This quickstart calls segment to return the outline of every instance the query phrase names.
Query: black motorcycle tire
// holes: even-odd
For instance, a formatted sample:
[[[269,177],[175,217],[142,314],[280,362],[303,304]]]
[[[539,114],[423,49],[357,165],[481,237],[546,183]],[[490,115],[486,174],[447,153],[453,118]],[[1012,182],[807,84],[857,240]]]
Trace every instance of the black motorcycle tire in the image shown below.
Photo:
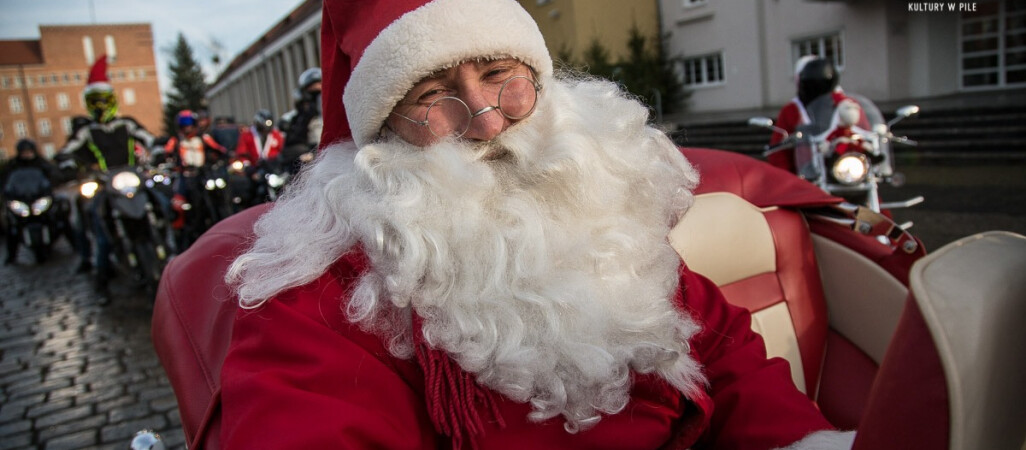
[[[163,266],[154,246],[151,242],[136,242],[134,245],[138,265],[137,268],[137,274],[140,279],[141,284],[146,290],[148,294],[154,294],[161,278]]]

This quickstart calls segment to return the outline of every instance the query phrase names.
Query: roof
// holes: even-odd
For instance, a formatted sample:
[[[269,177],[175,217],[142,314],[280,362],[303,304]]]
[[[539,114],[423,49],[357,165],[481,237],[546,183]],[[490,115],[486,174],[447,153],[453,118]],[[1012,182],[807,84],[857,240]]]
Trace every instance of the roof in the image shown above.
[[[41,64],[44,62],[40,40],[0,40],[0,66],[25,65]]]
[[[225,68],[212,85],[215,85],[227,77],[266,47],[299,25],[307,18],[315,14],[320,14],[323,0],[305,0],[258,39],[234,58]]]

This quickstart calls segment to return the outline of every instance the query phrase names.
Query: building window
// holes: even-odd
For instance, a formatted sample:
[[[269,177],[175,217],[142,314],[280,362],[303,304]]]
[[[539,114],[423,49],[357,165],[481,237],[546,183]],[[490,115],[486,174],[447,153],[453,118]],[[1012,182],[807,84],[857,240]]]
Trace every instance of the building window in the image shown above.
[[[65,93],[59,93],[56,95],[57,105],[59,110],[68,110],[70,107],[70,101],[68,95]]]
[[[139,69],[138,72],[138,77],[140,80],[144,80],[146,77],[146,70],[144,69]]]
[[[17,139],[26,138],[28,135],[28,127],[24,121],[15,121],[14,123],[15,135]]]
[[[56,153],[56,149],[55,144],[51,143],[44,143],[43,148],[44,156],[48,158],[52,158],[55,154]]]
[[[134,105],[136,102],[136,96],[135,92],[133,88],[124,88],[122,95],[124,99],[124,103],[127,105]]]
[[[802,57],[808,55],[815,55],[832,61],[835,66],[838,70],[843,70],[844,65],[843,37],[839,32],[831,34],[796,40],[792,42],[792,67]]]
[[[87,64],[91,65],[94,61],[95,57],[94,52],[92,40],[90,36],[84,36],[82,39],[85,59]]]
[[[36,94],[34,97],[34,104],[36,112],[43,112],[47,110],[47,104],[45,95],[41,94]]]
[[[8,98],[9,104],[9,109],[11,113],[21,113],[23,110],[23,106],[20,97],[15,96],[11,96]]]
[[[9,87],[10,83],[10,78],[6,76],[2,76],[4,77],[0,77],[0,88],[6,89]]]
[[[683,82],[686,86],[695,87],[715,85],[719,85],[725,82],[723,67],[723,57],[721,52],[715,54],[686,58],[681,62],[681,67]]]
[[[61,118],[61,126],[63,131],[66,135],[70,135],[72,131],[72,121],[70,117],[65,116]]]
[[[1003,0],[995,2],[979,2],[977,11],[971,14],[963,13],[960,24],[961,82],[963,88],[985,88],[1026,85],[1026,7],[1020,2]]]
[[[114,38],[112,35],[106,35],[104,39],[106,52],[108,59],[111,63],[115,62],[117,58],[117,51]]]
[[[47,76],[45,75],[39,75],[38,78],[38,84],[41,86],[45,86],[47,83]]]
[[[62,75],[64,85],[65,84],[68,84],[70,81],[69,74],[67,73],[63,73],[63,77]]]
[[[80,73],[77,72],[73,74],[73,77],[75,84],[79,84],[82,80],[82,77]]]
[[[51,123],[49,119],[43,118],[38,121],[38,130],[41,137],[49,137],[52,133]]]

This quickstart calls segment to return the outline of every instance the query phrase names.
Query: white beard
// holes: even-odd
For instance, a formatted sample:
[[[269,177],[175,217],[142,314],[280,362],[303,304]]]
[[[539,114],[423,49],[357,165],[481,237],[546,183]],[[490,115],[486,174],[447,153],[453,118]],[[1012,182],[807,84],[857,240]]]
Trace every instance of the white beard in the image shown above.
[[[617,414],[628,403],[632,372],[655,372],[684,393],[693,393],[704,381],[697,363],[689,356],[687,341],[698,331],[698,324],[671,303],[677,288],[679,259],[665,236],[691,202],[698,175],[664,134],[645,125],[647,111],[637,102],[623,98],[614,85],[605,82],[542,80],[545,86],[535,113],[484,146],[449,140],[421,150],[394,138],[365,146],[354,157],[352,143],[327,148],[295,187],[258,222],[256,245],[233,264],[227,279],[237,285],[243,307],[254,307],[284,289],[313,281],[337,258],[359,241],[371,260],[371,268],[361,279],[346,307],[349,319],[383,338],[397,358],[413,356],[412,313],[423,318],[423,337],[431,347],[443,350],[481,384],[514,400],[532,404],[530,419],[540,421],[562,414],[571,433],[595,425],[603,414]]]

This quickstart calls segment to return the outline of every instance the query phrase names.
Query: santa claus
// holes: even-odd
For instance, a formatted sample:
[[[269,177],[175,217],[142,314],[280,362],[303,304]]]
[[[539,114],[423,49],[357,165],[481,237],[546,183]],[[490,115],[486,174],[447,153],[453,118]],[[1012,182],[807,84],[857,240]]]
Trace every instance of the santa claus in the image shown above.
[[[664,133],[646,125],[648,110],[608,81],[556,74],[537,25],[513,0],[422,0],[362,2],[325,0],[323,24],[325,148],[280,201],[258,221],[251,248],[235,260],[227,275],[241,303],[221,375],[221,441],[231,448],[747,448],[848,448],[855,433],[833,431],[810,400],[793,386],[785,361],[767,360],[761,339],[751,330],[747,312],[728,305],[712,283],[685,268],[665,237],[690,204],[698,174]]]

